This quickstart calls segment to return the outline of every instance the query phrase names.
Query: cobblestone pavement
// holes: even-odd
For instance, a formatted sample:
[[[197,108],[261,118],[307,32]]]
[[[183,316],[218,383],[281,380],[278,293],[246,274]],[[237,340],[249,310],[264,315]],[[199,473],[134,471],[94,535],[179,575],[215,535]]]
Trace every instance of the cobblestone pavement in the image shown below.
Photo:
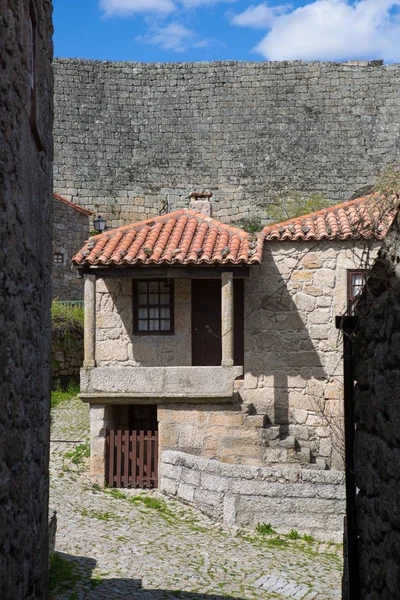
[[[115,600],[130,598],[144,600],[179,599],[184,600],[282,598],[301,600],[341,598],[341,548],[337,546],[289,539],[282,536],[263,536],[249,530],[232,529],[215,523],[195,509],[176,500],[166,498],[156,491],[151,492],[98,490],[91,485],[86,473],[87,459],[81,457],[83,448],[80,443],[88,439],[88,407],[74,398],[53,410],[51,457],[51,493],[50,508],[57,510],[58,520],[56,547],[59,557],[66,559],[74,574],[69,584],[60,584],[53,596],[53,600]]]

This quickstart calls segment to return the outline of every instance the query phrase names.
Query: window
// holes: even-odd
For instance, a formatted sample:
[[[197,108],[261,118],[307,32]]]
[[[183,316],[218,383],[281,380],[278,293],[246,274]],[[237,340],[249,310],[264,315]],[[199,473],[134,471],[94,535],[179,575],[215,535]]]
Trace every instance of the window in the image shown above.
[[[348,300],[348,315],[354,315],[354,309],[358,298],[361,294],[363,290],[365,283],[365,271],[348,271],[348,286],[347,290]]]
[[[53,264],[63,264],[64,262],[64,257],[62,253],[54,253],[53,256]]]
[[[136,334],[173,334],[173,282],[164,278],[163,280],[142,280],[134,281],[134,292],[133,296],[134,306],[134,330]]]

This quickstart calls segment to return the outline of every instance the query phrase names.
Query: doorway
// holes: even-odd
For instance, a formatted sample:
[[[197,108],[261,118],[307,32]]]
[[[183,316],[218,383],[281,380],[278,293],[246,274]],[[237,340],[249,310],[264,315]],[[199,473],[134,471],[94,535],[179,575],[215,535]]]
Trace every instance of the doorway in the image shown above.
[[[221,279],[192,279],[192,366],[220,366],[222,358],[221,325]],[[243,279],[238,279],[233,280],[234,294],[234,365],[244,365],[244,316]]]

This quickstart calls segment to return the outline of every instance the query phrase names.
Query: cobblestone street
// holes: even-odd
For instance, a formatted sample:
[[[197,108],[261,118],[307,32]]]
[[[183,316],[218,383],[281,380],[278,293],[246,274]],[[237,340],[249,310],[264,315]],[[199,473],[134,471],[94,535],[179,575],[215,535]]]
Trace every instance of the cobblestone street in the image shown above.
[[[193,508],[155,492],[99,490],[91,485],[86,473],[85,442],[88,438],[88,406],[75,399],[53,409],[51,456],[51,491],[50,508],[57,511],[58,525],[56,548],[59,558],[68,560],[73,573],[70,583],[57,582],[53,600],[117,600],[122,598],[203,600],[224,598],[243,599],[257,598],[332,599],[341,597],[341,547],[333,545],[230,528],[216,524]]]

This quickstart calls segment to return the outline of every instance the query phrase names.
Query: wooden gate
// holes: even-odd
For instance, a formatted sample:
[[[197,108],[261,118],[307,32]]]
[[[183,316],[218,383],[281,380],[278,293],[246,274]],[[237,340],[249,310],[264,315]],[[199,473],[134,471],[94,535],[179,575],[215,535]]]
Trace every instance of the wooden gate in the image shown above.
[[[158,431],[136,431],[116,429],[118,430],[106,430],[106,450],[107,454],[106,471],[106,481],[109,486],[121,488],[156,488],[158,484]]]

